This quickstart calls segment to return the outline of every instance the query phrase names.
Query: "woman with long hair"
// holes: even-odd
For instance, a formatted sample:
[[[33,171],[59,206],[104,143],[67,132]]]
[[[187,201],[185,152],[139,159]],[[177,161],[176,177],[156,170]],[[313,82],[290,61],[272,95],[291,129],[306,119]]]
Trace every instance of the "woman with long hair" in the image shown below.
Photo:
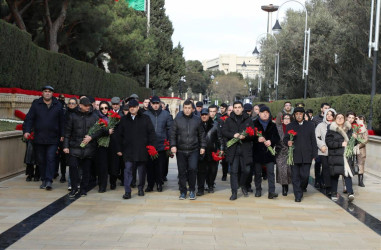
[[[288,146],[283,142],[284,134],[285,136],[286,126],[291,122],[292,116],[289,114],[284,114],[281,116],[277,116],[276,123],[277,128],[279,135],[281,139],[276,148],[277,153],[276,156],[276,182],[282,185],[282,195],[287,197],[288,189],[288,185],[291,184],[291,167],[287,164],[288,150]]]
[[[351,169],[349,165],[350,164],[344,153],[349,140],[352,134],[352,129],[350,123],[346,121],[344,115],[340,113],[338,113],[335,118],[335,121],[330,124],[327,129],[326,140],[325,140],[328,147],[328,162],[331,173],[331,188],[332,194],[331,198],[333,201],[337,201],[337,189],[339,176],[342,175],[343,176],[348,193],[348,200],[353,202],[354,198],[354,194],[352,186],[352,180],[353,174]]]
[[[368,142],[368,131],[366,125],[366,120],[365,116],[361,115],[359,115],[356,119],[356,123],[361,126],[361,127],[359,131],[358,137],[362,139],[364,142],[357,145],[355,149],[356,151],[357,160],[359,168],[358,179],[358,185],[361,187],[365,187],[363,180],[365,163],[366,159],[366,145]]]
[[[315,134],[318,148],[318,154],[321,160],[322,166],[322,178],[323,178],[326,195],[330,196],[331,194],[331,178],[329,169],[328,158],[328,148],[326,142],[327,127],[333,122],[336,114],[336,110],[329,108],[331,109],[328,109],[324,112],[323,121],[319,123],[315,130]]]

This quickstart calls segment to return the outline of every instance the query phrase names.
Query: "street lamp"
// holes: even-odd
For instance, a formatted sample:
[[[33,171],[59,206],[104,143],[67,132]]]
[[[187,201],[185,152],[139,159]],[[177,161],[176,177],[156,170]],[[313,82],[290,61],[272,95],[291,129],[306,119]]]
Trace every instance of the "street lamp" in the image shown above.
[[[278,10],[279,6],[275,6],[271,4],[269,5],[267,5],[261,6],[261,9],[267,12],[268,12],[268,18],[267,29],[267,33],[270,33],[270,23],[272,23],[272,12],[274,12]]]
[[[294,0],[289,0],[280,5],[279,9],[278,9],[276,22],[273,28],[274,33],[276,33],[280,32],[282,28],[280,26],[278,17],[279,11],[284,4],[291,2],[295,2],[300,4],[304,9],[306,14],[305,19],[305,26],[304,35],[305,33],[304,42],[304,47],[303,66],[302,77],[305,81],[304,95],[304,99],[308,98],[307,97],[308,76],[309,60],[310,37],[310,28],[307,29],[308,13],[306,8],[305,5],[298,1]]]
[[[376,92],[376,78],[377,74],[378,52],[379,35],[380,17],[380,9],[381,7],[380,0],[377,0],[376,11],[376,16],[375,33],[374,42],[372,42],[373,30],[373,26],[374,4],[374,0],[372,0],[371,3],[371,12],[369,40],[369,57],[371,57],[371,51],[373,47],[373,57],[374,55],[373,61],[372,82],[371,94],[370,109],[368,125],[368,129],[372,131],[373,110],[373,106],[374,96]]]
[[[179,96],[181,99],[182,89],[182,82],[185,83],[186,81],[185,77],[187,76],[181,76],[181,77],[178,84],[179,86]]]
[[[259,35],[256,40],[256,44],[257,45],[259,37],[263,36],[264,35],[268,36],[269,35],[273,37],[275,41],[276,45],[275,61],[274,66],[274,88],[276,89],[276,93],[275,100],[279,99],[278,98],[278,89],[279,71],[279,52],[276,38],[273,34],[269,33],[263,33]],[[257,48],[257,46],[256,46],[253,52],[254,57],[255,56],[258,56],[260,53]]]

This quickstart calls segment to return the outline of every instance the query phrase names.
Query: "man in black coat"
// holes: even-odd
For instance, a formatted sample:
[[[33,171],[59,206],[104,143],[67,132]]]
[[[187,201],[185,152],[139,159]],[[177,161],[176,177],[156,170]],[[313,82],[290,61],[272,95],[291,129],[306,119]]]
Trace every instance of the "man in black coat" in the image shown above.
[[[201,125],[201,119],[193,113],[192,102],[188,100],[183,103],[183,114],[176,117],[173,123],[170,141],[170,145],[172,153],[176,154],[178,168],[179,184],[180,195],[178,199],[182,200],[186,199],[187,189],[187,179],[188,181],[190,194],[189,197],[192,201],[196,199],[195,189],[197,174],[197,165],[200,153],[202,156],[205,152],[206,143],[203,134],[203,129]]]
[[[143,114],[150,118],[155,130],[156,136],[156,144],[155,146],[160,156],[156,159],[150,159],[147,163],[147,179],[148,185],[145,191],[149,192],[153,191],[154,184],[156,183],[158,192],[162,192],[163,178],[164,169],[167,161],[167,155],[165,150],[164,141],[167,140],[169,141],[170,130],[172,125],[172,118],[169,112],[162,110],[160,103],[160,98],[157,96],[153,96],[150,101],[151,105],[148,105],[148,110]]]
[[[156,143],[156,136],[154,127],[149,117],[143,114],[141,110],[139,110],[139,103],[134,98],[128,102],[129,108],[129,113],[121,119],[117,132],[118,136],[118,155],[123,157],[125,163],[124,174],[124,183],[125,193],[123,196],[124,199],[131,199],[131,188],[130,186],[132,181],[133,167],[137,169],[139,181],[138,190],[138,196],[144,196],[144,189],[146,174],[146,163],[150,157],[146,147],[150,145],[155,147]]]
[[[254,122],[254,127],[259,131],[261,131],[263,136],[260,137],[256,135],[253,148],[254,155],[253,159],[255,163],[254,167],[255,171],[255,184],[256,188],[255,197],[260,197],[262,189],[261,185],[262,179],[262,166],[265,165],[266,167],[268,182],[269,191],[268,196],[269,199],[273,199],[279,195],[275,191],[275,175],[274,170],[275,158],[268,149],[269,145],[273,147],[279,143],[280,137],[276,125],[272,122],[270,110],[267,106],[262,106],[260,109],[259,116]]]
[[[46,86],[42,88],[42,97],[33,101],[32,105],[25,119],[23,127],[24,139],[29,138],[31,131],[34,131],[34,147],[36,154],[36,159],[40,170],[40,174],[42,182],[40,189],[52,190],[52,184],[55,172],[56,162],[56,152],[60,141],[63,141],[64,131],[64,116],[62,104],[53,96],[54,89],[50,86]]]
[[[212,154],[213,152],[217,152],[217,150],[220,150],[222,155],[224,150],[224,142],[222,137],[221,130],[219,124],[217,120],[213,121],[209,114],[212,109],[212,112],[216,111],[216,106],[210,106],[209,110],[205,108],[201,110],[201,117],[204,133],[206,144],[205,154],[200,158],[198,164],[197,181],[198,189],[197,196],[202,196],[204,193],[204,186],[206,181],[208,188],[208,193],[214,193],[214,182],[217,174],[218,166],[218,161],[214,161]]]
[[[252,141],[254,137],[246,137],[240,134],[248,127],[254,128],[253,123],[251,119],[247,113],[243,112],[243,105],[241,101],[236,101],[233,105],[233,111],[228,119],[226,119],[224,126],[223,124],[222,132],[227,142],[228,141],[234,138],[239,138],[241,142],[238,142],[227,148],[227,160],[231,167],[230,179],[231,183],[232,194],[230,200],[237,200],[237,191],[240,185],[245,198],[249,195],[245,186],[250,170],[250,165],[253,161],[252,151],[253,141]],[[241,171],[240,179],[238,183],[238,173],[240,169]]]
[[[68,163],[69,167],[69,171],[72,189],[69,195],[69,198],[74,198],[80,193],[81,196],[86,196],[87,194],[93,157],[96,151],[97,145],[96,140],[105,134],[105,130],[101,130],[90,136],[88,133],[90,129],[98,120],[98,116],[93,112],[92,105],[89,99],[85,97],[80,100],[79,109],[70,115],[66,123],[65,136],[63,147],[64,153],[69,154]],[[80,177],[79,166],[82,170],[82,178]],[[80,182],[80,190],[77,189]],[[81,148],[81,144],[86,146],[82,147]]]
[[[286,132],[284,138],[284,143],[288,145],[289,147],[294,146],[294,151],[293,155],[294,165],[291,166],[293,187],[295,198],[295,202],[300,202],[303,196],[303,192],[307,191],[308,182],[311,164],[313,159],[317,158],[317,144],[315,134],[315,125],[311,122],[304,120],[304,108],[298,107],[294,109],[294,121],[286,126]],[[297,134],[294,138],[294,140],[290,142],[290,136],[288,132],[293,129]]]

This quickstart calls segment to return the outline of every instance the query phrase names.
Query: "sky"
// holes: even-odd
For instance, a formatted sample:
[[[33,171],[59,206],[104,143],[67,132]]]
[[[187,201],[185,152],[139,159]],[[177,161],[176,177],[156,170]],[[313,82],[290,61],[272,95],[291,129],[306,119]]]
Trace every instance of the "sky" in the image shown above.
[[[172,40],[175,47],[179,42],[184,48],[184,56],[186,60],[197,60],[201,61],[216,58],[221,54],[235,54],[241,56],[250,56],[256,44],[256,41],[264,37],[267,30],[267,22],[268,14],[260,8],[261,6],[271,4],[280,6],[287,0],[273,0],[269,1],[263,0],[165,0],[165,4],[166,12],[172,22],[174,29]],[[299,3],[290,2],[280,7],[279,18],[281,22],[287,9],[303,10],[303,8]],[[275,22],[277,14],[273,13],[271,28]]]

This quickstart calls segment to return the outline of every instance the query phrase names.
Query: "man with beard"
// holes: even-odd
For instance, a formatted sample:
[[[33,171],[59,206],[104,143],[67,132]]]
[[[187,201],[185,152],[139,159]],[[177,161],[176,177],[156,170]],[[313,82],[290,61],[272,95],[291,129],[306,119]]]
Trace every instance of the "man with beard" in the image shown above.
[[[148,111],[143,113],[150,118],[155,130],[156,136],[156,144],[155,146],[160,156],[156,159],[149,159],[147,163],[147,179],[148,185],[145,191],[149,192],[153,191],[154,184],[156,183],[158,192],[162,192],[163,176],[165,165],[167,161],[167,155],[165,150],[164,141],[169,139],[170,131],[172,123],[172,118],[170,114],[164,110],[163,111],[160,103],[160,99],[158,96],[154,96],[150,99],[151,104]]]
[[[218,161],[214,161],[212,154],[213,152],[217,152],[217,150],[221,150],[221,154],[223,154],[224,148],[224,144],[220,128],[218,121],[213,121],[210,115],[210,112],[216,112],[218,107],[214,106],[209,108],[209,110],[205,108],[201,110],[201,117],[204,133],[206,144],[205,154],[200,158],[198,164],[197,181],[198,189],[197,196],[201,196],[204,195],[204,186],[206,181],[208,188],[208,193],[214,193],[214,183],[217,173],[218,165]]]
[[[33,101],[32,105],[25,119],[23,127],[24,138],[28,139],[32,131],[34,131],[34,147],[36,154],[36,159],[40,170],[40,174],[42,182],[40,189],[52,190],[52,184],[55,172],[56,162],[56,152],[60,141],[63,141],[64,131],[64,114],[62,104],[53,96],[54,88],[50,86],[44,86],[42,89],[42,97]]]
[[[199,155],[203,155],[205,152],[206,143],[203,134],[203,129],[201,125],[201,119],[192,112],[192,102],[188,100],[183,103],[183,114],[176,117],[173,123],[170,141],[170,145],[172,153],[176,154],[178,168],[179,186],[180,194],[179,199],[182,200],[186,199],[187,191],[187,180],[189,185],[189,197],[192,201],[196,199],[195,189],[197,174],[197,166]]]
[[[240,134],[247,129],[246,128],[250,127],[254,129],[253,123],[251,119],[247,113],[243,112],[243,105],[241,101],[237,101],[233,103],[233,111],[228,119],[226,119],[225,123],[222,129],[223,136],[225,137],[226,141],[228,141],[234,138],[239,138],[241,142],[238,142],[227,148],[227,160],[231,167],[230,179],[231,185],[232,194],[230,200],[237,200],[237,191],[240,185],[241,186],[242,192],[245,197],[248,197],[248,192],[246,188],[246,184],[250,170],[250,165],[253,161],[252,152],[252,141],[254,137],[247,137]],[[239,170],[241,171],[240,180],[238,180],[238,174]]]
[[[301,202],[303,196],[303,192],[307,191],[308,182],[311,164],[313,159],[317,158],[317,144],[315,134],[315,125],[311,122],[304,120],[304,110],[301,106],[294,109],[294,121],[287,125],[285,134],[284,139],[284,143],[288,145],[289,147],[294,146],[293,159],[294,163],[295,164],[291,166],[293,187],[295,198],[295,202]],[[292,142],[290,139],[289,130],[294,130],[297,134]]]

